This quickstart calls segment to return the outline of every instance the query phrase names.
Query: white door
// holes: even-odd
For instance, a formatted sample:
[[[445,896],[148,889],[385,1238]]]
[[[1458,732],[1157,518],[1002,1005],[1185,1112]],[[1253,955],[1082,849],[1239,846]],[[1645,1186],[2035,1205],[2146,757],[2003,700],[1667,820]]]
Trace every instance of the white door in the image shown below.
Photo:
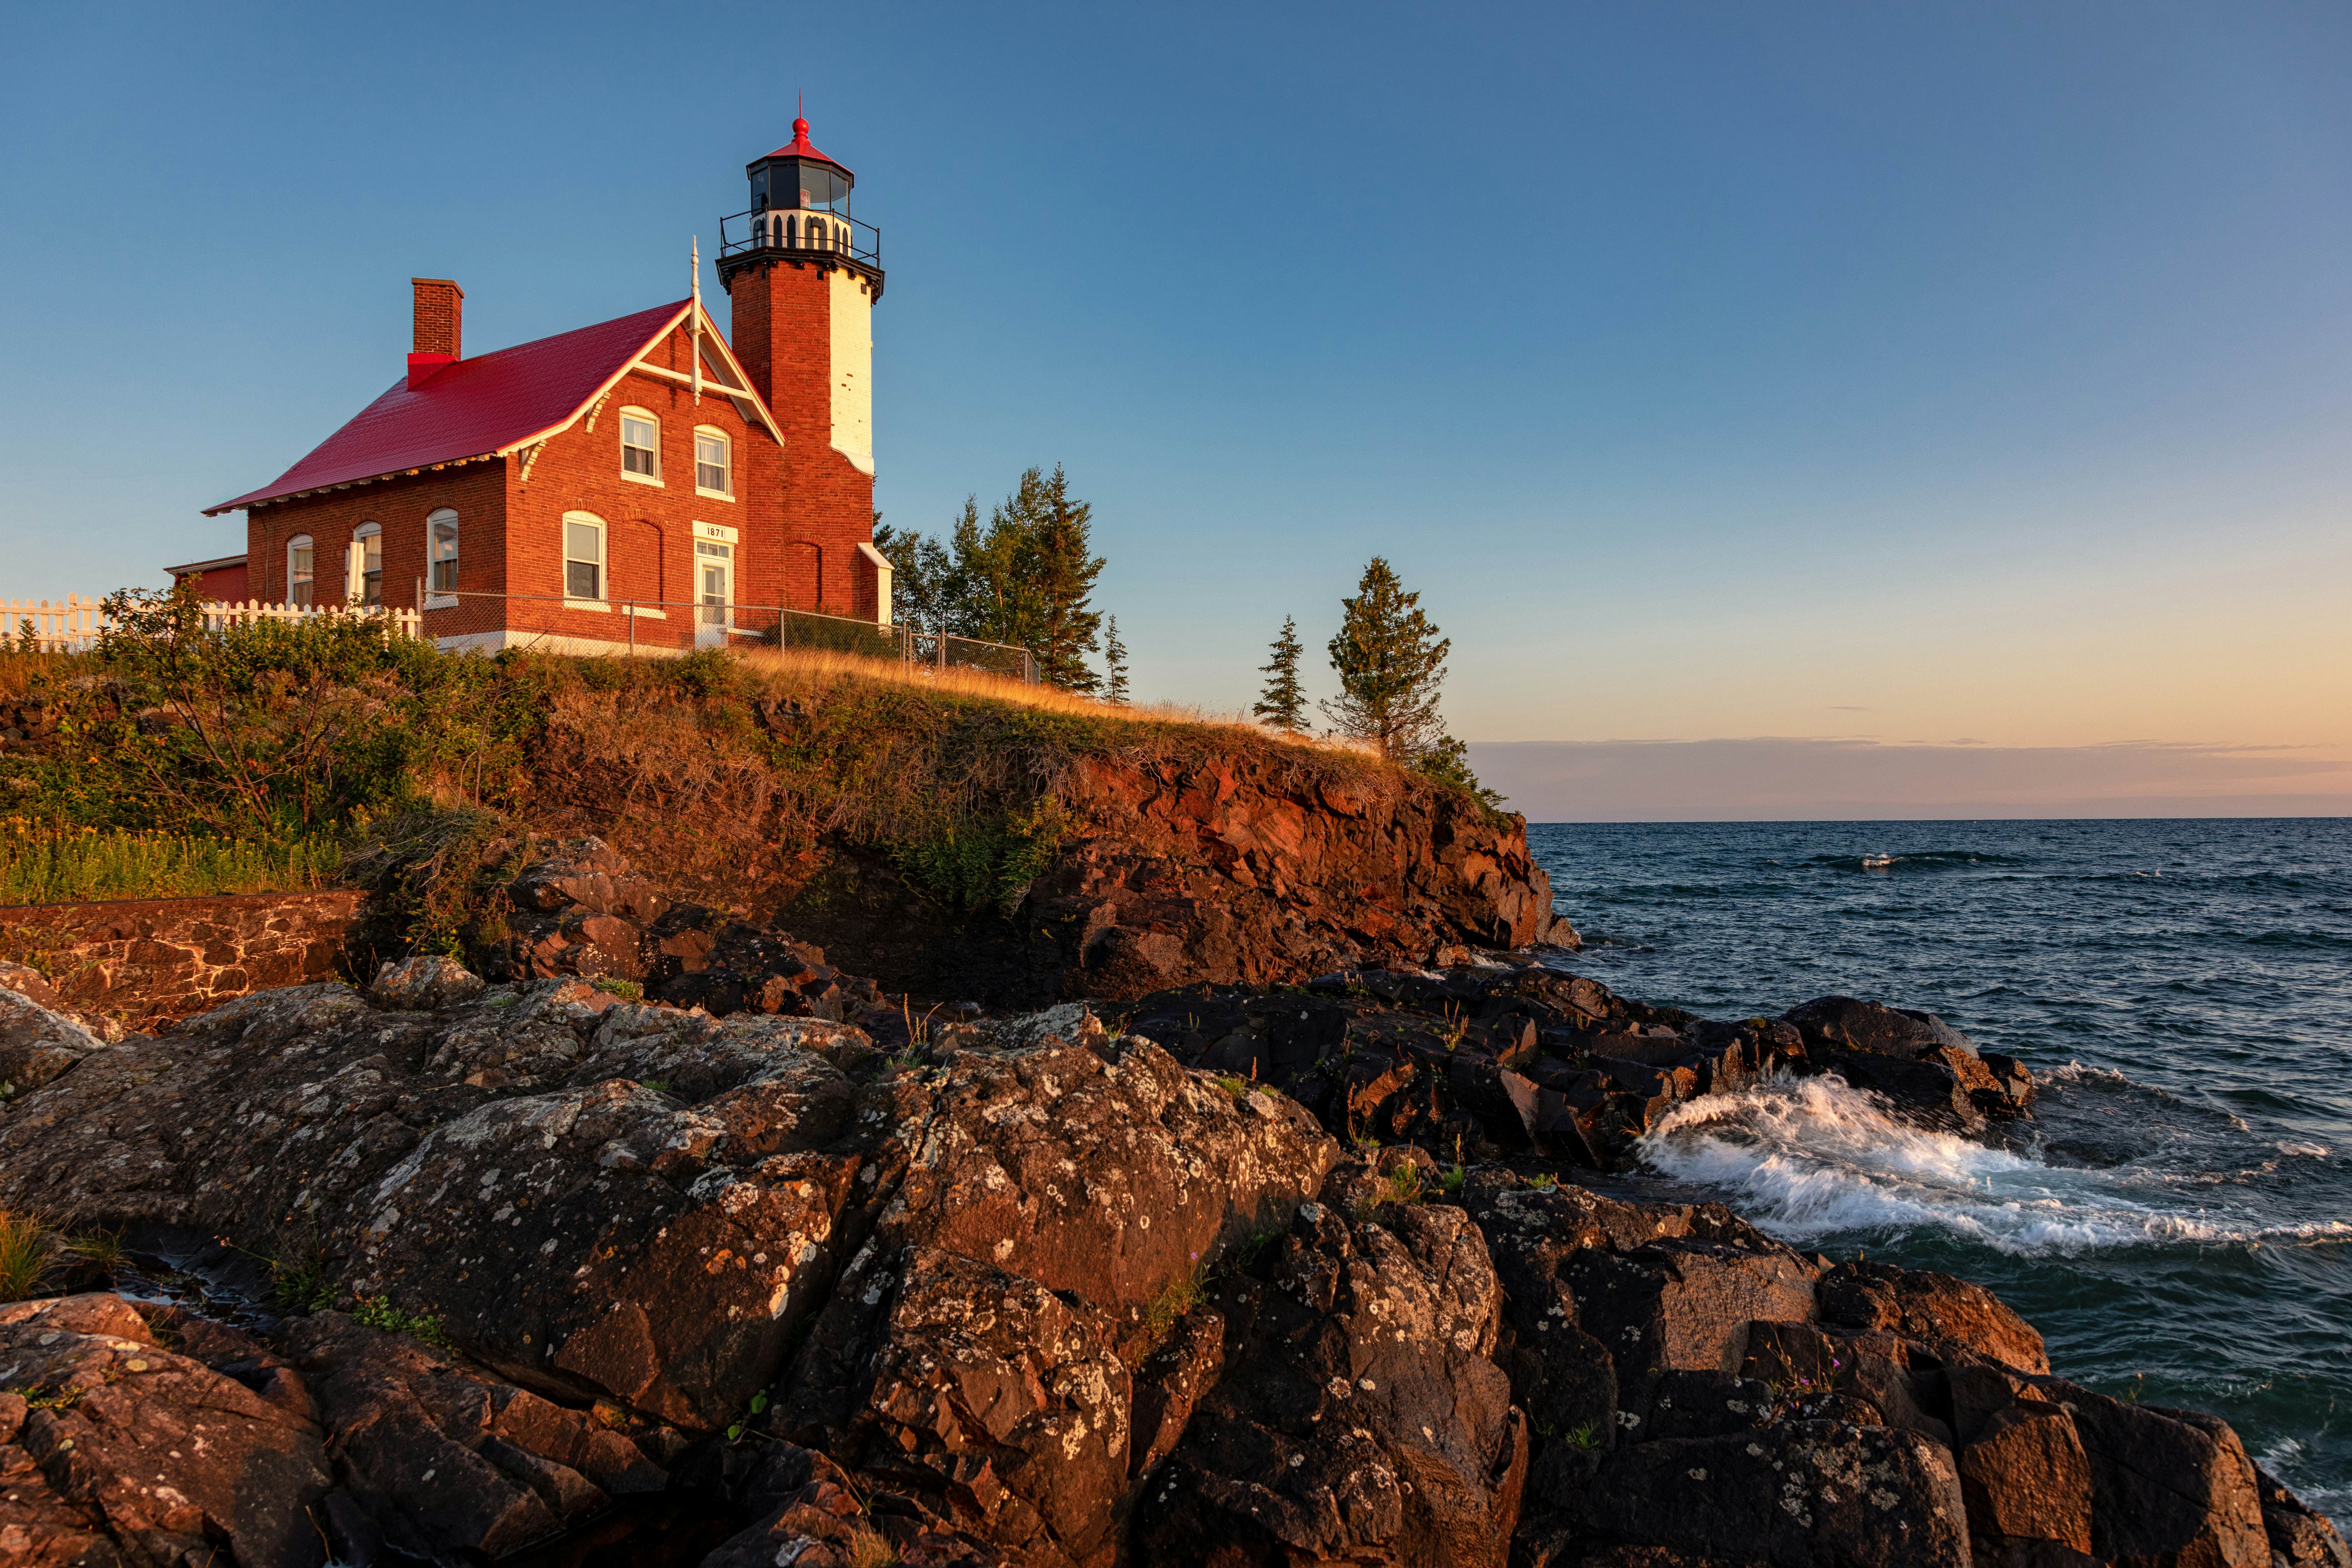
[[[727,647],[731,617],[732,545],[699,540],[696,541],[697,647]]]

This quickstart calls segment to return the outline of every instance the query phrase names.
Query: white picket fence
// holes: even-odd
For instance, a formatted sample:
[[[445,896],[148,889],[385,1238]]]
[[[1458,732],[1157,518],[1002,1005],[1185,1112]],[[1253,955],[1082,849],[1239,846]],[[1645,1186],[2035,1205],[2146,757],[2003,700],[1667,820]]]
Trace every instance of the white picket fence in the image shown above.
[[[28,630],[34,642],[42,651],[83,651],[92,647],[110,623],[100,599],[68,594],[62,601],[0,600],[0,637],[16,644]],[[355,616],[389,620],[396,636],[422,637],[421,615],[415,609],[230,602],[205,602],[201,607],[206,630],[266,620],[299,621],[321,616]]]

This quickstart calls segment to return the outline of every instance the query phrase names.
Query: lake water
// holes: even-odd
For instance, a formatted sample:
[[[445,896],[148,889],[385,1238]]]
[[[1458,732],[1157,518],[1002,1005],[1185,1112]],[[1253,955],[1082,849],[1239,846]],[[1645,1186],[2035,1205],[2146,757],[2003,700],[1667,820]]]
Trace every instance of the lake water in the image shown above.
[[[1821,994],[1853,994],[1937,1012],[1978,1043],[2029,1062],[2042,1088],[2036,1116],[1995,1147],[1916,1131],[1832,1079],[1790,1082],[1685,1108],[1645,1141],[1646,1184],[1716,1195],[1774,1235],[1841,1258],[1859,1253],[1975,1279],[1995,1290],[2045,1333],[2054,1371],[2110,1394],[2211,1410],[2231,1421],[2257,1459],[2352,1534],[2352,818],[2277,820],[1631,825],[1531,825],[1528,841],[1589,949],[1566,964],[1630,995],[1725,1017],[1778,1011]]]

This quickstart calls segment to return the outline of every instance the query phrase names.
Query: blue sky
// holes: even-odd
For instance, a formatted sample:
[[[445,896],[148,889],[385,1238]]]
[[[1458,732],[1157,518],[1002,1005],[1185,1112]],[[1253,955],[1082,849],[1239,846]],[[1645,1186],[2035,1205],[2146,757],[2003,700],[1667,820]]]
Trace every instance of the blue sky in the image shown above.
[[[785,139],[800,89],[820,145],[858,171],[857,214],[881,226],[890,286],[876,314],[878,500],[890,522],[927,527],[1058,460],[1090,500],[1140,695],[1232,710],[1286,612],[1318,650],[1365,556],[1386,552],[1455,643],[1447,713],[1472,742],[1799,740],[2058,748],[2142,742],[2352,755],[2352,10],[2338,5],[787,7],[717,5],[53,8],[17,18],[0,112],[0,598],[159,581],[163,563],[241,549],[239,526],[197,509],[271,478],[400,373],[411,274],[458,278],[478,352],[622,313],[684,292],[687,238],[746,205],[741,164]]]

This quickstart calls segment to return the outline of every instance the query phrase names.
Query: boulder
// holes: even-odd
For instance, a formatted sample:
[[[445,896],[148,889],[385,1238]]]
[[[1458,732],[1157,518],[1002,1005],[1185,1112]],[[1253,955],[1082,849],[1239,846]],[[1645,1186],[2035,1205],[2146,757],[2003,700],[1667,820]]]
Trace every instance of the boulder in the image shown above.
[[[1843,996],[1828,996],[1803,1003],[1783,1014],[1783,1022],[1798,1030],[1805,1046],[1806,1071],[1836,1071],[1853,1084],[1883,1095],[1906,1115],[1927,1125],[1971,1134],[1983,1131],[1989,1118],[2028,1117],[2034,1091],[2030,1072],[2012,1057],[1985,1060],[1966,1036],[1935,1015]]]
[[[908,1247],[870,1279],[890,1298],[856,1363],[860,1399],[847,1433],[835,1441],[835,1456],[1007,1551],[1051,1562],[1089,1563],[1109,1543],[1129,1487],[1130,1377],[1117,1353],[1118,1322],[1099,1309],[1066,1300],[1031,1279],[934,1247]]]
[[[2257,1475],[2230,1426],[2200,1413],[2126,1405],[2053,1378],[2038,1385],[2070,1415],[2088,1461],[2091,1487],[2093,1554],[2104,1560],[2198,1568],[2263,1568],[2272,1559]]]
[[[105,1049],[105,1044],[81,1025],[12,985],[0,985],[0,1101],[19,1096],[56,1079],[93,1052]]]
[[[1969,1538],[1959,1479],[1948,1451],[1917,1434],[1880,1426],[1801,1420],[1717,1436],[1636,1443],[1620,1447],[1586,1469],[1540,1469],[1533,1489],[1558,1531],[1584,1545],[1586,1563],[1769,1562],[1777,1568],[1970,1568]],[[1666,1551],[1674,1557],[1603,1556],[1591,1549],[1613,1544]]]
[[[1335,1163],[1339,1149],[1308,1112],[1288,1096],[1246,1087],[1234,1090],[1183,1067],[1139,1034],[1111,1039],[1087,1008],[1074,1005],[1033,1016],[1021,1035],[980,1049],[940,1053],[943,1086],[912,1142],[912,1163],[879,1231],[886,1243],[921,1243],[992,1263],[1111,1311],[1131,1326],[1172,1282],[1255,1234],[1278,1231]]]
[[[1165,1463],[1146,1476],[1132,1540],[1138,1565],[1328,1561],[1432,1568],[1503,1564],[1517,1516],[1528,1447],[1524,1419],[1511,1404],[1508,1380],[1488,1359],[1498,1328],[1503,1294],[1476,1227],[1463,1210],[1395,1205],[1380,1211],[1386,1223],[1349,1222],[1331,1206],[1304,1205],[1256,1273],[1228,1277],[1211,1292],[1225,1327],[1225,1373],[1201,1401],[1183,1440]]]
[[[1985,1358],[2025,1373],[2046,1373],[2050,1367],[2041,1334],[1985,1289],[1939,1273],[1863,1262],[1837,1265],[1821,1278],[1818,1291],[1822,1321],[1852,1332],[1884,1330],[1942,1351]]]
[[[2257,1467],[2256,1477],[2264,1528],[2275,1562],[2283,1560],[2286,1568],[2352,1568],[2352,1552],[2330,1521],[2309,1508],[2272,1476]]]
[[[2069,1412],[2050,1403],[2015,1405],[1994,1415],[1959,1455],[1959,1468],[1971,1531],[1982,1541],[2003,1537],[2057,1543],[2084,1556],[2092,1551],[2092,1485],[2088,1460]]]
[[[341,1313],[325,1312],[290,1324],[284,1343],[315,1400],[318,1417],[333,1435],[341,1494],[332,1513],[342,1557],[368,1559],[386,1549],[422,1560],[445,1561],[468,1554],[498,1556],[551,1536],[605,1510],[614,1496],[660,1491],[669,1478],[635,1443],[588,1415],[457,1365],[411,1339],[363,1328]]]
[[[14,1426],[0,1451],[0,1472],[26,1484],[0,1511],[0,1543],[17,1531],[16,1552],[55,1562],[203,1563],[226,1547],[238,1563],[278,1568],[316,1568],[327,1558],[312,1512],[331,1489],[326,1451],[298,1388],[278,1379],[269,1397],[191,1357],[165,1348],[139,1310],[113,1295],[84,1295],[0,1305],[0,1361],[12,1393],[0,1426]]]
[[[383,963],[368,990],[369,1000],[380,1007],[429,1012],[471,1000],[484,993],[486,983],[453,959],[440,955],[421,955]]]

